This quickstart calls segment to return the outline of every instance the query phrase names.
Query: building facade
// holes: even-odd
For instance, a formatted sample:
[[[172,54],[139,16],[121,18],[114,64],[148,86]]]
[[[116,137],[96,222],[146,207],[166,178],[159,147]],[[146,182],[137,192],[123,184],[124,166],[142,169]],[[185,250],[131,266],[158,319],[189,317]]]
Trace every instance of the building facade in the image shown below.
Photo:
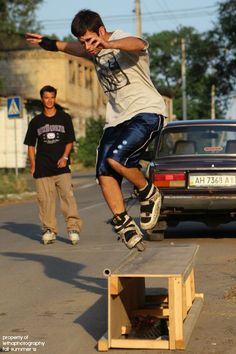
[[[86,121],[89,117],[96,119],[105,116],[106,98],[97,79],[95,68],[92,62],[86,59],[73,56],[60,52],[58,53],[50,52],[40,49],[33,49],[31,50],[21,50],[4,52],[0,52],[0,139],[0,168],[12,168],[17,165],[20,169],[26,167],[27,154],[27,150],[23,143],[24,138],[30,119],[41,110],[41,104],[39,92],[42,87],[46,85],[51,85],[58,89],[57,99],[57,103],[68,113],[72,116],[74,128],[77,138],[85,135]],[[20,119],[9,119],[6,104],[6,97],[19,95],[22,99],[22,113]],[[164,96],[167,107],[168,121],[173,120],[172,104],[172,100]]]
[[[0,59],[0,80],[1,84],[0,91],[0,96],[20,96],[26,101],[40,100],[39,93],[40,89],[46,85],[51,85],[57,88],[58,92],[57,99],[58,104],[64,108],[72,117],[77,137],[85,135],[85,129],[86,119],[93,117],[94,118],[105,117],[105,112],[106,98],[96,77],[96,72],[93,63],[86,59],[73,56],[60,52],[58,53],[50,52],[40,49],[24,50],[17,51],[1,52]]]

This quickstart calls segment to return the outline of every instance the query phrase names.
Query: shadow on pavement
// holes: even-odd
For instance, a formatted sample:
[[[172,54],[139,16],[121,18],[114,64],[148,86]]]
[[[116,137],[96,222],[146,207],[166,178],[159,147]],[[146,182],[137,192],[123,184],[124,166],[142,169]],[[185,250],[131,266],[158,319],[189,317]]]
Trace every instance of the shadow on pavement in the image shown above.
[[[27,253],[7,252],[3,252],[1,255],[10,257],[15,258],[15,261],[29,261],[38,262],[42,264],[44,268],[44,272],[48,278],[55,279],[59,281],[68,283],[76,287],[89,292],[101,295],[103,294],[106,288],[106,281],[105,279],[79,275],[79,274],[85,267],[83,264],[71,262],[54,256],[48,256],[40,254]]]
[[[39,241],[41,238],[42,231],[40,226],[35,224],[8,222],[4,222],[6,223],[2,223],[0,227],[0,230],[6,230],[12,233],[19,235],[35,240]]]
[[[181,222],[178,226],[174,227],[168,227],[165,233],[165,238],[202,238],[222,239],[225,238],[236,238],[236,223],[233,222],[215,227],[211,227],[207,226],[202,223],[198,222]]]
[[[104,295],[101,296],[98,301],[80,316],[73,322],[77,324],[78,324],[83,327],[86,331],[88,333],[97,341],[104,335],[107,330],[107,297],[104,290]]]
[[[41,226],[34,224],[27,224],[21,223],[23,224],[12,222],[5,222],[7,223],[2,223],[1,227],[0,225],[0,230],[6,230],[12,233],[22,236],[26,237],[32,240],[36,240],[39,242],[41,241],[42,233],[42,231]],[[68,244],[72,244],[69,240],[58,235],[57,240]]]
[[[92,336],[97,340],[103,335],[106,327],[107,309],[106,302],[107,280],[105,279],[81,275],[79,274],[85,267],[83,264],[71,262],[54,256],[39,255],[31,253],[3,252],[1,256],[13,257],[13,261],[36,262],[42,264],[44,268],[44,273],[48,276],[46,277],[70,284],[84,291],[100,295],[100,299],[81,315],[76,319],[75,323],[79,324]],[[86,294],[82,295],[86,297]]]

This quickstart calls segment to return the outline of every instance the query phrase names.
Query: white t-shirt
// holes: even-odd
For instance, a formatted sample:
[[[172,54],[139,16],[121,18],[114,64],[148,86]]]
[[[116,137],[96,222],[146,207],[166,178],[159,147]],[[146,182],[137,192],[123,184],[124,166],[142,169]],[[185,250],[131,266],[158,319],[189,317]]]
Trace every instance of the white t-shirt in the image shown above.
[[[166,117],[166,108],[164,100],[154,86],[150,78],[149,59],[147,48],[137,52],[131,51],[104,49],[99,52],[95,59],[95,64],[99,80],[108,99],[106,114],[106,121],[105,128],[117,125],[133,117],[137,114],[143,112],[160,114]],[[114,40],[133,36],[130,34],[120,30],[116,30],[111,36],[109,40]]]

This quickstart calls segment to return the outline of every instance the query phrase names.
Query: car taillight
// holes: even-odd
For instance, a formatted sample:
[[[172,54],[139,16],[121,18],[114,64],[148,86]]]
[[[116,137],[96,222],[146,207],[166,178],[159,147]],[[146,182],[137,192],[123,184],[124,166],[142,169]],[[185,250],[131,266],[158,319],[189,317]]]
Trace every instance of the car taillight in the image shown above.
[[[162,188],[175,187],[185,187],[185,183],[186,179],[185,173],[163,173],[153,172],[152,177],[153,182],[155,186]]]

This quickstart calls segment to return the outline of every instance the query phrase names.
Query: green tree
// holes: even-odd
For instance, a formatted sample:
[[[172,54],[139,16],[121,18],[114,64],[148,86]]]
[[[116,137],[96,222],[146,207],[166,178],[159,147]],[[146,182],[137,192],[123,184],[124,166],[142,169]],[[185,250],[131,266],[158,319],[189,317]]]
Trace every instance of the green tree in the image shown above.
[[[63,36],[63,41],[75,42],[79,40],[74,36],[71,34],[68,35],[64,37]]]
[[[81,137],[78,142],[78,153],[79,161],[86,167],[90,167],[95,166],[96,158],[96,151],[99,141],[101,138],[105,121],[104,120],[103,118],[96,119],[92,118],[91,118],[87,120],[86,125],[86,133],[85,137]]]
[[[147,37],[150,47],[150,56],[151,74],[154,82],[157,88],[162,94],[173,98],[174,106],[174,112],[180,120],[182,116],[181,69],[181,39],[185,38],[186,48],[187,93],[187,101],[188,119],[194,119],[209,118],[211,106],[211,87],[214,81],[215,73],[211,70],[213,61],[218,54],[218,47],[214,41],[212,41],[208,33],[200,33],[191,27],[184,27],[174,31],[164,31]],[[218,114],[220,114],[219,106],[218,108]]]
[[[36,31],[40,30],[40,26],[35,19],[35,12],[38,7],[44,0],[0,0],[0,26],[1,30],[0,35],[0,49],[16,49],[22,47],[26,47],[26,42],[24,38],[25,31]]]
[[[222,95],[228,95],[231,90],[235,90],[236,84],[236,20],[235,22],[236,14],[236,0],[219,1],[218,18],[214,29],[210,34],[214,40],[219,49],[219,54],[214,63],[214,67],[218,75],[217,86],[220,91]]]

